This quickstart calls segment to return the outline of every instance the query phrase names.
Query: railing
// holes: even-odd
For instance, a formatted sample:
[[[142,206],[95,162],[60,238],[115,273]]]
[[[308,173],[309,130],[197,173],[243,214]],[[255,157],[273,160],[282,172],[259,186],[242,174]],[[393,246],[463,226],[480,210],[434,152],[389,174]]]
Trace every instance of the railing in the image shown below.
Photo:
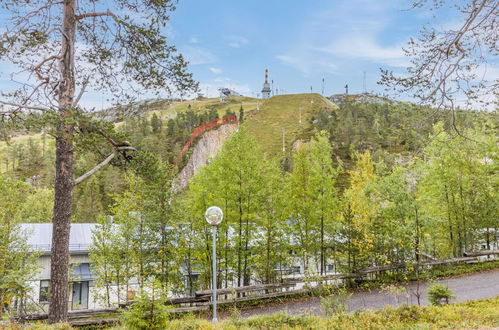
[[[69,251],[72,252],[88,252],[89,250],[90,244],[69,244]],[[47,252],[47,253],[51,252],[51,249],[52,245],[50,244],[38,244],[34,245],[30,245],[31,249],[35,252]]]
[[[367,274],[401,269],[406,267],[406,265],[391,265],[387,266],[370,267],[355,273],[333,274],[312,276],[312,277],[301,276],[290,279],[284,279],[284,283],[264,284],[230,288],[218,289],[217,296],[226,296],[226,298],[218,300],[218,304],[230,304],[247,301],[306,294],[310,288],[298,289],[294,288],[297,283],[303,283],[307,280],[310,280],[318,285],[328,280],[343,280],[357,278],[366,278]],[[194,297],[171,298],[165,303],[178,307],[170,309],[170,313],[179,313],[201,311],[209,310],[211,290],[203,290],[197,291]],[[79,326],[99,325],[120,322],[119,318],[78,320],[70,321],[73,319],[100,314],[107,314],[117,312],[118,308],[73,311],[69,312],[70,325]],[[465,257],[434,261],[423,263],[420,266],[430,267],[439,265],[457,263],[470,263],[483,262],[497,260],[497,258],[482,260],[477,257]],[[48,314],[32,314],[24,316],[23,320],[40,320],[48,318]],[[479,255],[499,255],[499,250],[484,251]],[[121,305],[120,308],[126,308],[128,305]],[[184,306],[188,304],[191,306]]]
[[[176,160],[174,164],[176,167],[180,163],[193,141],[200,135],[206,131],[218,126],[230,123],[238,123],[238,119],[235,115],[225,116],[226,117],[216,119],[209,122],[201,125],[197,127],[192,131],[190,136]]]

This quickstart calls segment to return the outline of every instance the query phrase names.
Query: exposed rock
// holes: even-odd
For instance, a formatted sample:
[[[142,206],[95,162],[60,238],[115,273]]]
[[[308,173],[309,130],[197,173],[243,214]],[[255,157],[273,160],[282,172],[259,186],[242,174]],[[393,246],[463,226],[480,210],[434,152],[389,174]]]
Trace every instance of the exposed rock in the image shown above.
[[[298,139],[300,140],[296,140],[293,144],[292,147],[292,151],[295,151],[300,149],[308,144],[308,142],[303,142],[305,141]]]
[[[189,180],[199,171],[199,169],[208,164],[219,152],[225,142],[233,132],[237,130],[238,126],[237,124],[228,124],[220,126],[218,129],[211,130],[204,133],[199,141],[195,146],[189,161],[179,174],[174,190],[179,191],[185,188],[189,184]]]
[[[391,100],[386,97],[368,93],[362,94],[339,94],[331,95],[328,99],[335,104],[338,105],[348,102],[353,103],[366,103],[389,104],[401,104],[397,101]]]

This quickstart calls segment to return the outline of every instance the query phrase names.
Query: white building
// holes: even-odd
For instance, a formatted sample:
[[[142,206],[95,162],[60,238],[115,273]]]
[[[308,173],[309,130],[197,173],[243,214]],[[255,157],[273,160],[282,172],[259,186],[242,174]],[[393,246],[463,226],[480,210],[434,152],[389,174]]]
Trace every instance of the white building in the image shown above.
[[[69,248],[70,254],[71,273],[70,276],[70,294],[68,303],[70,310],[81,309],[89,309],[101,307],[93,300],[94,288],[93,281],[95,278],[92,274],[90,269],[89,248],[91,244],[92,236],[92,231],[97,224],[93,223],[75,223],[71,225]],[[36,251],[42,253],[37,262],[39,270],[38,275],[31,283],[33,295],[29,301],[37,303],[46,311],[48,307],[48,295],[50,279],[51,246],[52,238],[52,223],[25,223],[20,225],[27,236],[27,243]]]

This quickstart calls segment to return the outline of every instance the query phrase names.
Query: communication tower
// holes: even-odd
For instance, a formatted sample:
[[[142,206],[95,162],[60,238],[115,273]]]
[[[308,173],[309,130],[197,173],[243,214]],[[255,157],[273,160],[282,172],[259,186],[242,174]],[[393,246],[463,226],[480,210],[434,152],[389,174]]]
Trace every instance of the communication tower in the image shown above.
[[[268,81],[268,69],[265,69],[265,79],[262,90],[262,99],[269,99],[272,91],[270,87],[270,85]]]

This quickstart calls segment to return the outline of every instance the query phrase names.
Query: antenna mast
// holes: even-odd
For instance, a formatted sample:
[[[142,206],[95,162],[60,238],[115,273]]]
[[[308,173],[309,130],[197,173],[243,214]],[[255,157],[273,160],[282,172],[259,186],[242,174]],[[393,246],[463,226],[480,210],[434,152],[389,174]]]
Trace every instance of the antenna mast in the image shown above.
[[[363,71],[363,93],[365,94],[367,93],[366,84],[366,71]]]

